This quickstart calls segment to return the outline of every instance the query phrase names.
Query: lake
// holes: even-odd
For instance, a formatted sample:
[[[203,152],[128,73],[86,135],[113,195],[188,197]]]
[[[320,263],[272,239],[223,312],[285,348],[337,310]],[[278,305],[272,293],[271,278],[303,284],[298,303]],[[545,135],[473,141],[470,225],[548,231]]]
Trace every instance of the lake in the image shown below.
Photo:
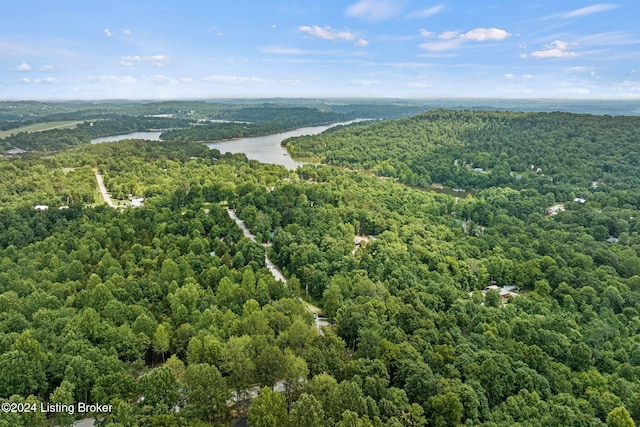
[[[253,137],[209,143],[205,144],[210,148],[215,148],[221,152],[242,153],[246,154],[249,159],[257,160],[264,163],[270,163],[282,165],[290,169],[295,169],[299,166],[306,164],[307,162],[298,161],[291,158],[284,147],[280,145],[282,141],[288,138],[297,136],[318,134],[334,126],[352,123],[355,121],[350,121],[328,125],[307,127],[301,128],[295,130],[258,137]]]
[[[306,127],[293,130],[259,137],[250,137],[216,142],[206,143],[206,147],[218,149],[222,153],[244,153],[250,159],[262,162],[282,165],[294,171],[298,166],[310,163],[295,160],[290,157],[285,148],[280,145],[282,141],[290,137],[319,134],[334,126],[350,124],[361,120],[352,120],[352,121],[336,123],[328,125]],[[160,131],[147,131],[98,138],[90,140],[92,144],[107,142],[114,142],[127,139],[138,139],[160,141]],[[427,188],[421,187],[413,187],[429,191],[446,194],[459,198],[465,198],[476,192],[472,190],[453,189],[445,186],[435,185]]]
[[[245,153],[249,159],[257,160],[264,163],[270,163],[282,165],[290,169],[295,169],[299,166],[308,163],[294,160],[290,157],[285,148],[280,145],[282,141],[288,138],[297,136],[318,134],[334,126],[349,124],[358,120],[353,121],[344,122],[327,125],[306,127],[284,132],[258,137],[253,137],[207,143],[207,147],[216,149],[223,153],[229,152],[234,153]],[[90,143],[95,144],[107,142],[114,142],[127,139],[138,139],[159,141],[161,132],[157,131],[152,131],[148,132],[135,132],[127,134],[104,137],[92,139]]]
[[[159,141],[160,137],[161,131],[146,131],[142,132],[135,132],[127,134],[117,135],[91,139],[91,144],[96,144],[106,142],[114,142],[127,139],[139,139],[146,140]]]

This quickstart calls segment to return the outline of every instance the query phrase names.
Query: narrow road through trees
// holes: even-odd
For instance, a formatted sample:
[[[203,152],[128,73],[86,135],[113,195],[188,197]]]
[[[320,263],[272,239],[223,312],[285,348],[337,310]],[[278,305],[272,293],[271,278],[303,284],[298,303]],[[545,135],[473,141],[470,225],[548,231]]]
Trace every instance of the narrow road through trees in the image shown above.
[[[96,172],[95,176],[97,181],[100,192],[103,198],[108,205],[113,208],[117,208],[118,206],[114,204],[109,194],[108,193],[103,181],[102,175],[100,173]]]
[[[314,315],[314,317],[317,329],[320,335],[324,336],[324,330],[321,328],[329,325],[328,321],[319,317],[321,312],[320,308],[314,306],[298,297],[296,297],[305,307],[310,312]],[[255,242],[257,241],[255,237],[246,226],[243,220],[240,219],[232,209],[228,208],[227,212],[231,219],[233,219],[243,232],[244,236]],[[287,284],[286,279],[280,270],[269,258],[267,251],[265,251],[265,263],[267,267],[276,280],[281,280],[286,287]],[[268,244],[262,243],[265,248],[268,247]]]

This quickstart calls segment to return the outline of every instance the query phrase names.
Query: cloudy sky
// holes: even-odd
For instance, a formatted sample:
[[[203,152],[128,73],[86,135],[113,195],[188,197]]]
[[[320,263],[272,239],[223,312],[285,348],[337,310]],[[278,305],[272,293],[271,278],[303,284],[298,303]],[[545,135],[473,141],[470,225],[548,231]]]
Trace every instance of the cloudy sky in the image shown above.
[[[230,0],[9,0],[3,3],[0,30],[0,99],[164,99],[238,97],[332,97],[339,96],[390,97],[593,98],[640,99],[640,1],[625,0],[608,3],[571,0],[554,1],[416,0]]]

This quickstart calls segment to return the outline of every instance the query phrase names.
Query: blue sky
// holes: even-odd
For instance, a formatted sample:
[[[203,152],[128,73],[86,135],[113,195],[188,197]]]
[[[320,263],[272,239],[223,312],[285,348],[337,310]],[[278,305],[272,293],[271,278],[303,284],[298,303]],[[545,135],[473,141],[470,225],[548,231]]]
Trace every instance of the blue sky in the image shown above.
[[[483,1],[353,0],[349,1],[243,0],[226,1],[206,0],[8,0],[3,4],[0,31],[0,99],[176,99],[230,97],[385,97],[437,98],[444,97],[640,99],[640,3],[636,0],[611,2],[575,1]]]

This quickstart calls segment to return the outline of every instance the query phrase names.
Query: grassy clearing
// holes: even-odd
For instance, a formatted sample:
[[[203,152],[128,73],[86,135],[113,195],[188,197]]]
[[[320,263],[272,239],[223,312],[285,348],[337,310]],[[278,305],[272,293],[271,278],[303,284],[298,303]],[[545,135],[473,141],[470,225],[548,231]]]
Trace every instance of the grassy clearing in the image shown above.
[[[5,138],[10,135],[19,133],[20,132],[37,132],[60,128],[75,128],[79,124],[84,122],[84,120],[79,121],[62,121],[54,122],[38,123],[6,131],[0,131],[0,139]]]

